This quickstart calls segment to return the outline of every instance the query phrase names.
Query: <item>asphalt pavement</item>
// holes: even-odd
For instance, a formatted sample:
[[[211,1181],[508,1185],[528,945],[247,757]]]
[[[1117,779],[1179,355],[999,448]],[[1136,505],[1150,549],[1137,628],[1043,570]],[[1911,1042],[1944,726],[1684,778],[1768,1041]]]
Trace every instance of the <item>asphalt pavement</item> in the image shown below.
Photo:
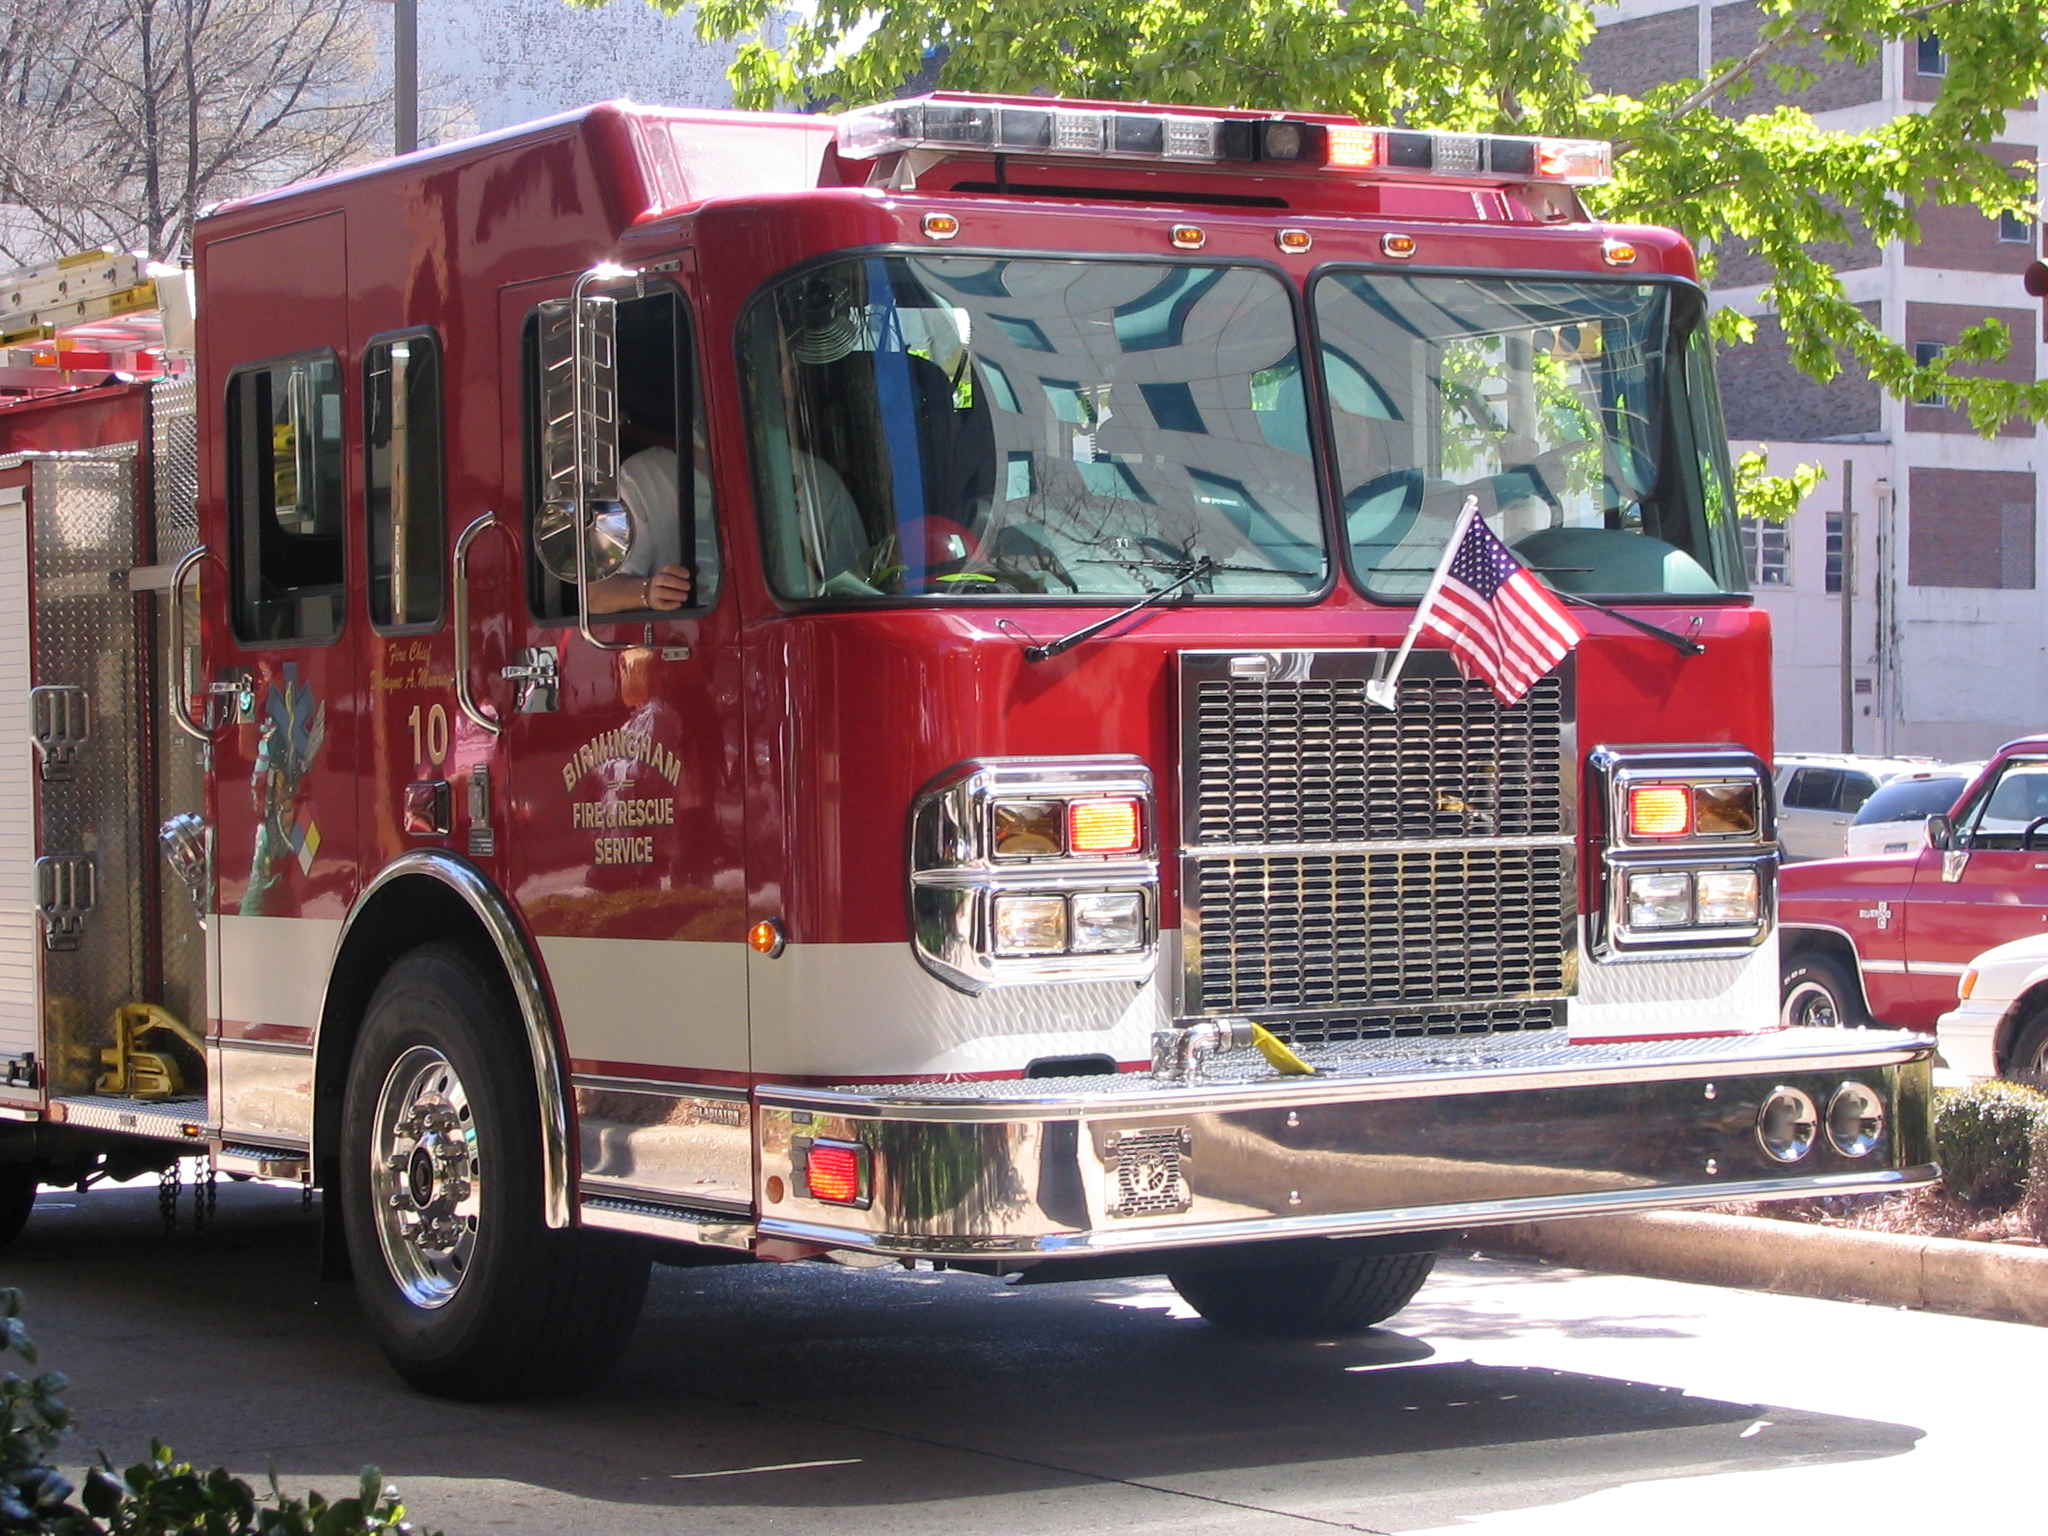
[[[316,1222],[290,1191],[226,1184],[206,1231],[163,1233],[153,1187],[46,1193],[21,1240],[0,1256],[0,1284],[21,1285],[45,1367],[66,1371],[81,1424],[69,1460],[136,1458],[154,1433],[200,1465],[223,1463],[259,1483],[272,1463],[287,1491],[347,1492],[365,1461],[397,1482],[420,1524],[449,1532],[708,1533],[1150,1533],[1226,1536],[1308,1531],[1657,1533],[1698,1531],[2031,1532],[2044,1528],[2035,1473],[2048,1331],[2012,1324],[1455,1257],[1389,1327],[1356,1340],[1281,1342],[1235,1338],[1200,1322],[1160,1280],[1024,1287],[930,1271],[853,1272],[822,1264],[660,1271],[626,1362],[600,1389],[551,1401],[483,1407],[413,1395],[382,1366],[347,1288],[313,1279]]]

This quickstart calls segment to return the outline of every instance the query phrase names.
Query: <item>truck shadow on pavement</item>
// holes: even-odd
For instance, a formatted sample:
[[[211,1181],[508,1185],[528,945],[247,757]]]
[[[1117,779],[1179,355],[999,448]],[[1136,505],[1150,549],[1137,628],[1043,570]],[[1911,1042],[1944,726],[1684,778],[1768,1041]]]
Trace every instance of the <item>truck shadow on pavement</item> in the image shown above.
[[[1678,1388],[1567,1369],[1444,1358],[1468,1341],[1455,1327],[1435,1346],[1416,1334],[1457,1316],[1458,1290],[1485,1266],[1455,1260],[1393,1328],[1345,1341],[1272,1341],[1229,1336],[1191,1316],[1162,1280],[1018,1287],[975,1276],[894,1270],[862,1274],[823,1264],[656,1270],[644,1318],[624,1361],[603,1384],[572,1399],[490,1406],[420,1398],[390,1376],[361,1324],[350,1288],[314,1280],[317,1222],[288,1191],[225,1184],[206,1231],[192,1234],[188,1189],[179,1232],[164,1234],[153,1188],[45,1193],[23,1236],[0,1259],[0,1283],[22,1286],[44,1366],[67,1372],[80,1425],[69,1459],[136,1457],[154,1433],[199,1464],[225,1463],[258,1483],[273,1460],[285,1487],[341,1488],[369,1461],[400,1483],[420,1522],[449,1529],[702,1530],[714,1511],[792,1531],[915,1527],[969,1516],[994,1530],[1177,1520],[1183,1527],[1300,1517],[1398,1531],[1574,1498],[1622,1483],[1889,1457],[1909,1451],[1922,1432],[1909,1426],[1690,1396]],[[1603,1330],[1606,1338],[1687,1336],[1683,1319]],[[1499,1290],[1483,1336],[1500,1337]]]

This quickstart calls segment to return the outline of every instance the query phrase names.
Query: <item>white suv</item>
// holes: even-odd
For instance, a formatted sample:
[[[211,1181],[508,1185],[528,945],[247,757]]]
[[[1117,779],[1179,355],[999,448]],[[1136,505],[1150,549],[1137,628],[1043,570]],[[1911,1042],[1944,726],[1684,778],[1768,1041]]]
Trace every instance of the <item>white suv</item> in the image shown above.
[[[1774,772],[1777,795],[1779,837],[1787,860],[1842,857],[1847,829],[1858,810],[1879,786],[1901,775],[1935,766],[1934,758],[1890,758],[1836,754],[1783,753],[1777,757]]]

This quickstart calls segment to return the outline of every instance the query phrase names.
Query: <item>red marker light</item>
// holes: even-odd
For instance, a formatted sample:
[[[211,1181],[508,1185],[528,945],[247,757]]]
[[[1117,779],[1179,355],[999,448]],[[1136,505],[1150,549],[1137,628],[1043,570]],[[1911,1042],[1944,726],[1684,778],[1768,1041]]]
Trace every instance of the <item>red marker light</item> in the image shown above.
[[[866,1149],[856,1144],[819,1141],[812,1145],[807,1158],[807,1179],[810,1196],[822,1202],[849,1205],[864,1202]]]
[[[1068,850],[1073,853],[1100,854],[1134,854],[1142,848],[1142,822],[1139,802],[1134,797],[1071,802],[1068,807]]]
[[[1628,835],[1632,838],[1682,837],[1692,830],[1692,798],[1687,785],[1634,785],[1628,790]]]

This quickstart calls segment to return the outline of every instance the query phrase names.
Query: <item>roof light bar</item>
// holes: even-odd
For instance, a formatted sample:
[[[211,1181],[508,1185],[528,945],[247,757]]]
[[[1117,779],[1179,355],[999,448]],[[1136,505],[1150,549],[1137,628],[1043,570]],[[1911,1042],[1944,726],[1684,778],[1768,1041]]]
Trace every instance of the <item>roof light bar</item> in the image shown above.
[[[1598,141],[1432,132],[1285,118],[1206,117],[1154,110],[1017,104],[918,97],[848,112],[838,117],[838,153],[857,161],[905,151],[975,151],[1061,158],[1071,157],[1182,163],[1275,162],[1354,173],[1459,177],[1488,181],[1592,185],[1611,180],[1611,145]]]

